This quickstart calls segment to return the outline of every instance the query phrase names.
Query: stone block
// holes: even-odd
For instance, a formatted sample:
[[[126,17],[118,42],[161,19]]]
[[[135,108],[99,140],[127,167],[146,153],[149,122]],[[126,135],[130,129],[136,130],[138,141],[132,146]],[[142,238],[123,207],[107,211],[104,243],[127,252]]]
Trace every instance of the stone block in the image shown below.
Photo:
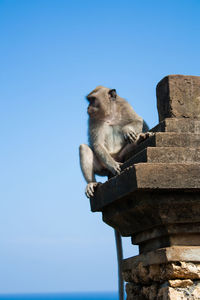
[[[193,284],[193,281],[190,279],[185,279],[183,280],[177,279],[175,280],[169,280],[169,284],[171,287],[175,287],[175,288],[179,287],[184,288],[190,286],[194,285]]]
[[[132,237],[132,242],[137,245],[145,242],[151,240],[152,243],[155,240],[160,239],[163,243],[162,238],[168,238],[168,242],[172,244],[177,241],[184,243],[186,245],[189,243],[199,243],[200,231],[200,225],[196,218],[192,220],[194,222],[189,222],[182,223],[180,222],[189,221],[184,218],[179,218],[180,214],[176,219],[173,217],[170,218],[168,224],[165,224],[166,220],[163,214],[164,210],[162,211],[156,212],[158,218],[160,218],[161,223],[157,226],[154,225],[159,222],[153,222],[154,226],[149,228],[145,230],[142,225],[142,231],[135,233]],[[200,212],[198,207],[194,204],[194,210],[195,208]],[[163,202],[159,204],[162,205],[166,207]],[[178,204],[184,205],[182,201]],[[157,210],[157,205],[155,205],[155,209]],[[184,214],[187,208],[185,206]],[[192,211],[187,211],[190,213]]]
[[[163,300],[187,300],[189,299],[187,294],[182,290],[177,290],[170,287],[162,287],[158,292],[158,294],[156,298],[154,299]],[[191,300],[193,299],[191,298],[190,298]]]
[[[126,286],[127,298],[127,300],[199,300],[200,298],[200,285],[199,281],[196,282],[189,286],[183,287],[171,287],[168,282],[159,284],[151,283],[152,284],[146,286],[132,283],[128,283]]]
[[[162,79],[158,84],[156,89],[157,99],[157,105],[159,116],[160,122],[167,118],[183,118],[200,119],[200,77],[198,76],[171,75],[169,75]]]
[[[144,150],[145,153],[146,151],[146,161],[149,163],[191,163],[195,162],[200,163],[200,148],[179,147],[150,147]]]
[[[154,163],[191,163],[195,162],[200,163],[200,148],[180,147],[149,147],[142,150],[138,153],[133,156],[127,161],[123,164],[121,169],[124,170],[129,167],[135,164],[143,162]]]
[[[173,247],[162,248],[143,254],[138,255],[130,258],[124,259],[122,266],[123,273],[130,271],[135,272],[139,267],[139,270],[143,268],[149,267],[153,265],[163,265],[164,267],[162,271],[156,271],[158,275],[162,277],[162,280],[177,279],[196,279],[200,279],[200,246],[171,246]],[[150,270],[146,271],[139,271],[139,274],[150,274]],[[159,281],[159,279],[154,279],[155,281]],[[155,272],[152,273],[155,277]],[[153,276],[149,278],[152,280]],[[144,279],[145,277],[142,275]]]
[[[156,133],[155,136],[151,137],[152,143],[155,147],[195,147],[200,147],[200,134],[196,134],[178,133]]]
[[[193,148],[200,147],[200,134],[193,134],[170,132],[172,133],[166,132],[156,132],[155,135],[147,139],[140,144],[127,155],[127,160],[132,159],[134,155],[139,154],[143,150],[149,147],[186,147]],[[124,164],[127,165],[127,162]]]
[[[158,164],[160,163],[140,163],[130,167],[126,169],[118,176],[113,177],[108,181],[98,187],[94,197],[90,199],[91,207],[92,211],[104,211],[105,206],[109,205],[113,202],[126,197],[130,197],[130,193],[138,191],[143,191],[148,190],[150,191],[171,189],[169,190],[195,190],[200,189],[200,164],[196,163],[189,164],[178,164],[174,163],[170,164],[166,163]]]
[[[188,134],[192,133],[199,134],[200,132],[200,121],[198,120],[189,119],[185,118],[181,119],[173,118],[166,118],[165,120],[161,122],[153,128],[150,130],[153,132],[169,132],[184,133],[188,133]]]

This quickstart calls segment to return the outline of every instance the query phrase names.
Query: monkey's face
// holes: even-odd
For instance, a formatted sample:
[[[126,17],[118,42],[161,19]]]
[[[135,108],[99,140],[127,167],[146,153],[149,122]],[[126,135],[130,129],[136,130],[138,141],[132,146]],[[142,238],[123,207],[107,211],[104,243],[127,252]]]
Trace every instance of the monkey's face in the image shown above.
[[[90,117],[90,118],[94,118],[100,120],[102,120],[110,116],[111,112],[111,102],[115,100],[116,96],[116,92],[117,91],[108,89],[108,88],[101,87],[97,87],[95,90],[90,93],[87,97],[87,99],[89,102],[88,110],[87,110]],[[112,95],[114,95],[114,91],[115,91],[115,97]]]
[[[95,96],[91,96],[87,98],[89,102],[89,105],[87,111],[90,117],[94,117],[98,115],[100,110],[101,110],[100,105],[98,98],[94,97]]]

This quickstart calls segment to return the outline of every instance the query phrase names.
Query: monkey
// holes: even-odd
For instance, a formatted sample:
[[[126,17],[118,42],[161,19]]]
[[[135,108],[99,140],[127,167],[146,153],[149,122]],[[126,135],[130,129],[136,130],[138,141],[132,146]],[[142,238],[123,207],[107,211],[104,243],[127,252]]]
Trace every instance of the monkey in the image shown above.
[[[89,146],[85,144],[80,145],[79,149],[80,163],[82,172],[87,182],[85,193],[88,198],[90,198],[94,196],[95,189],[99,183],[95,180],[95,174],[102,176],[106,176],[110,177],[120,174],[122,164],[126,159],[128,155],[134,148],[134,147],[152,134],[148,131],[148,127],[145,121],[137,114],[126,100],[118,96],[115,89],[110,89],[102,86],[98,86],[85,97],[89,103],[87,111],[89,115]],[[119,299],[124,300],[124,285],[121,268],[121,264],[123,257],[121,234],[115,229],[115,236],[117,252],[118,264],[119,292]]]
[[[111,89],[101,86],[98,86],[85,97],[89,101],[89,105],[87,111],[89,115],[89,146],[85,144],[80,145],[79,151],[81,170],[87,182],[85,193],[88,198],[93,197],[95,189],[99,184],[95,179],[95,174],[102,176],[119,175],[121,170],[121,164],[125,161],[128,154],[132,151],[134,147],[149,136],[148,127],[145,121],[137,114],[126,100],[118,96],[115,89]]]

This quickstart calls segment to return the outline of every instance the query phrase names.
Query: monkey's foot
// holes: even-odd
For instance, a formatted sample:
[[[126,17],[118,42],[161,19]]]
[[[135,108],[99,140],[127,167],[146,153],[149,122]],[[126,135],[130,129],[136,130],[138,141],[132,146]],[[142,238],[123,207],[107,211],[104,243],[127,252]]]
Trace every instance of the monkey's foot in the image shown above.
[[[115,161],[114,161],[113,165],[109,167],[109,169],[114,176],[117,175],[119,175],[121,172],[121,167],[122,163]]]
[[[87,184],[85,192],[86,196],[89,198],[94,196],[94,193],[97,186],[101,184],[100,182],[91,182]]]
[[[144,132],[146,133],[141,133],[137,136],[136,143],[136,144],[140,144],[141,142],[154,135],[154,133],[152,132]]]

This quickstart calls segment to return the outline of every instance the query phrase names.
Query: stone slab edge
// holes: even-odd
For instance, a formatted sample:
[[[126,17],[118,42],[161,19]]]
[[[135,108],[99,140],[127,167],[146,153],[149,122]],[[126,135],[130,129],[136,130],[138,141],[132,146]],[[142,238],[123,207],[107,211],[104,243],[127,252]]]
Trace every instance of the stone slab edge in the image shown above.
[[[183,118],[177,119],[179,118],[167,118],[161,122],[151,129],[149,130],[152,132],[167,132],[186,133],[196,133],[196,134],[200,133],[200,120],[187,119]]]
[[[110,204],[114,201],[118,200],[126,196],[135,191],[142,191],[149,190],[147,191],[164,190],[189,190],[200,191],[200,163],[190,163],[186,164],[174,163],[170,164],[166,163],[140,163],[130,167],[126,169],[119,175],[112,178],[108,181],[98,187],[94,197],[90,199],[91,209],[93,211],[102,211],[105,206]]]
[[[123,260],[122,265],[122,270],[125,271],[133,268],[140,263],[141,263],[145,266],[147,266],[155,264],[163,264],[171,262],[181,261],[190,262],[200,262],[200,246],[174,246],[170,247],[162,248],[142,254],[126,259]]]

